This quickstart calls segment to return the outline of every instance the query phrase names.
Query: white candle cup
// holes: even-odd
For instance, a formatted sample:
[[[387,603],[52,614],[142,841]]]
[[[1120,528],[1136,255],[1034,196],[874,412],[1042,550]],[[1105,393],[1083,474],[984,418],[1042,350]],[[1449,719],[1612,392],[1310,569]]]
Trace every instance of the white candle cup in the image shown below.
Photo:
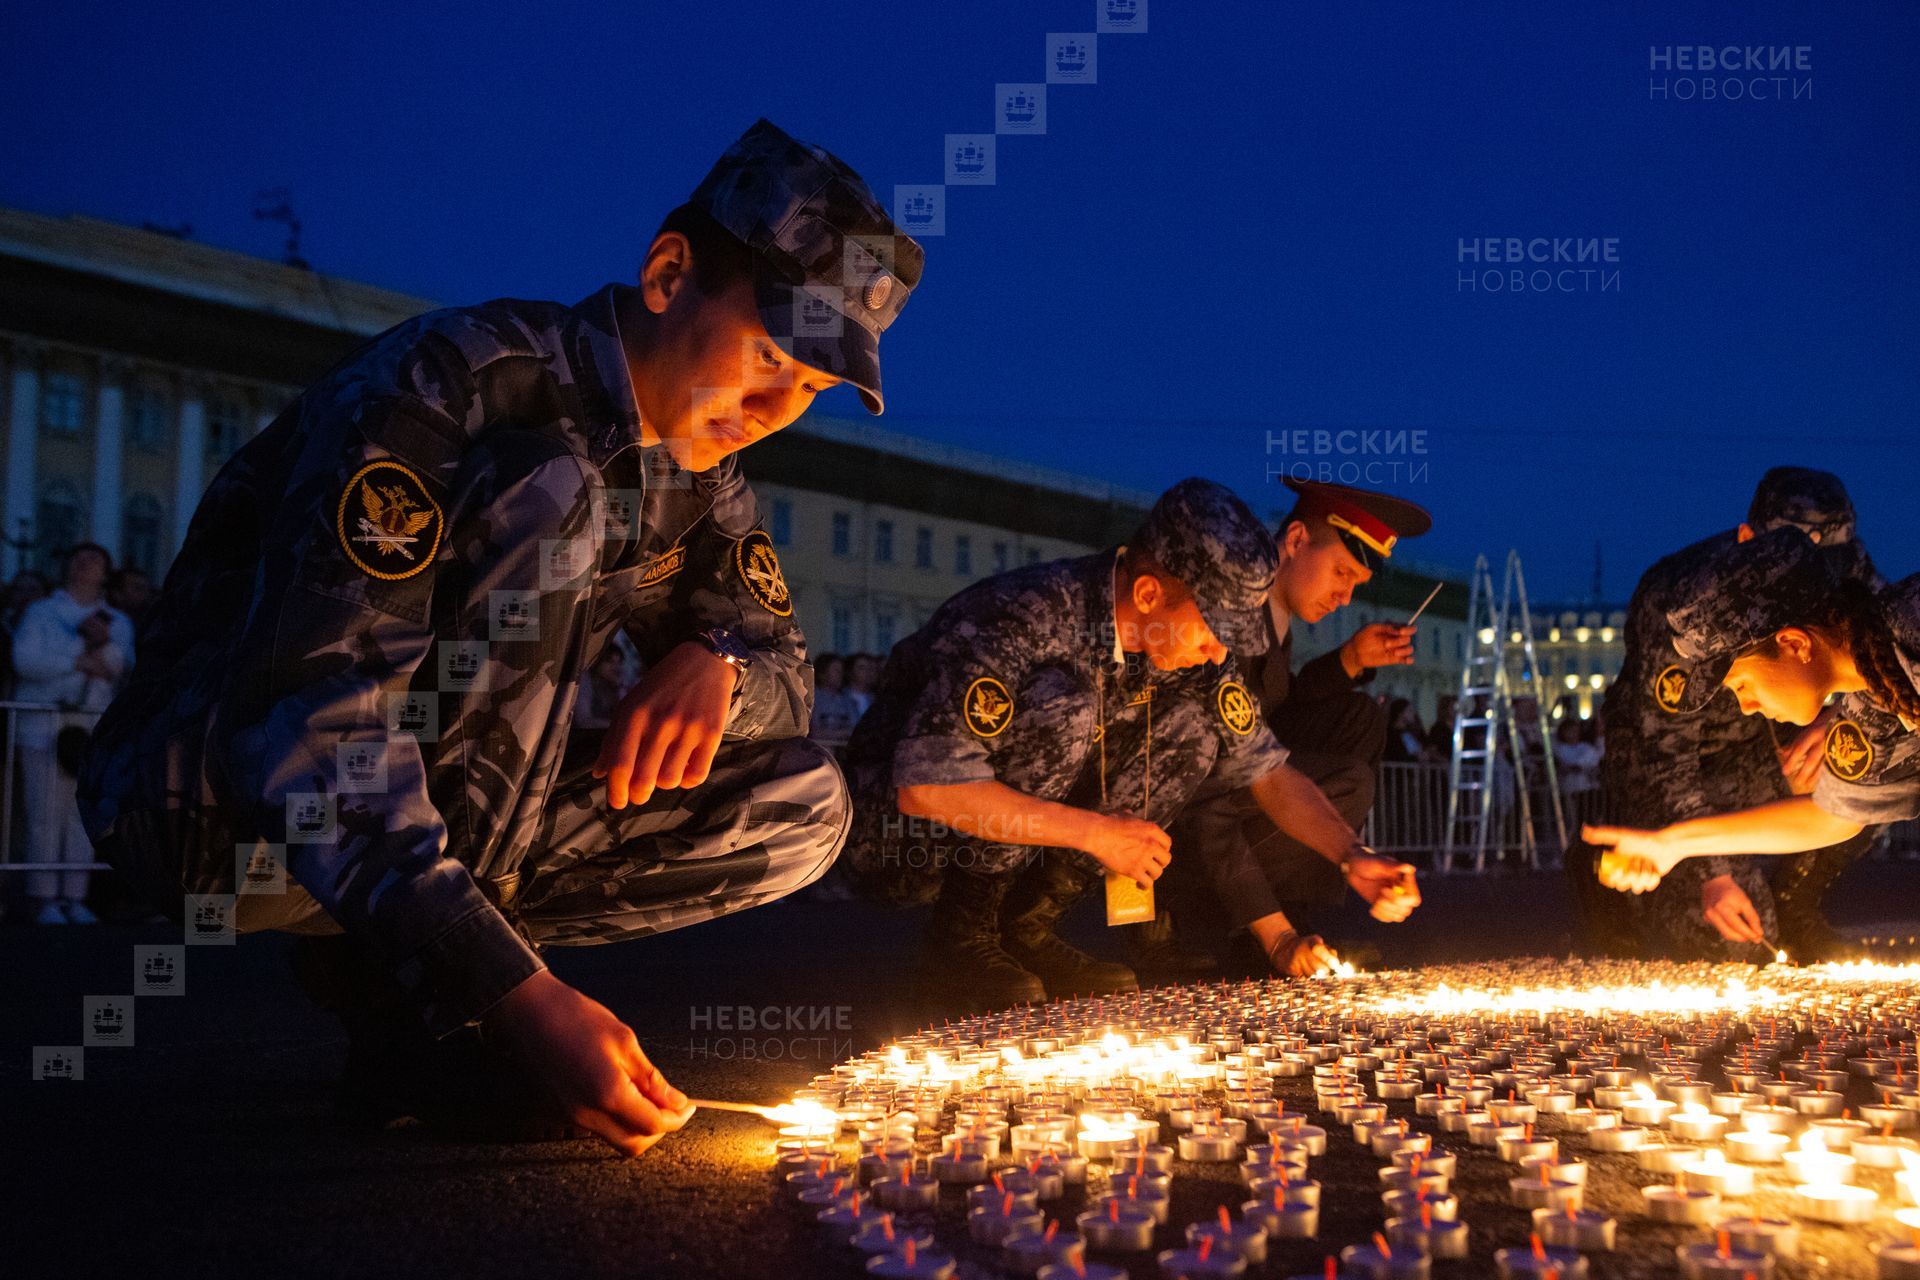
[[[933,1156],[930,1162],[930,1169],[936,1181],[946,1184],[976,1184],[987,1176],[990,1160],[983,1154],[955,1152]]]
[[[1748,1217],[1730,1217],[1713,1224],[1716,1232],[1725,1231],[1736,1248],[1752,1253],[1761,1253],[1790,1259],[1798,1256],[1800,1233],[1799,1225],[1788,1218],[1772,1218],[1756,1215]]]
[[[1526,1096],[1529,1103],[1533,1105],[1538,1115],[1564,1115],[1574,1109],[1577,1104],[1577,1095],[1569,1090],[1557,1088],[1543,1088],[1531,1091]]]
[[[1749,1099],[1749,1094],[1737,1091],[1718,1091],[1711,1094],[1707,1101],[1707,1109],[1713,1114],[1737,1120]]]
[[[1622,1122],[1618,1111],[1603,1110],[1592,1108],[1576,1108],[1564,1114],[1562,1119],[1569,1129],[1576,1132],[1587,1133],[1616,1127]]]
[[[1522,1172],[1538,1178],[1542,1166],[1547,1169],[1549,1177],[1556,1180],[1574,1182],[1583,1185],[1587,1183],[1588,1166],[1583,1162],[1576,1160],[1566,1160],[1556,1155],[1552,1157],[1521,1160],[1520,1165]]]
[[[1114,1163],[1130,1171],[1138,1171],[1142,1166],[1144,1155],[1144,1168],[1149,1171],[1166,1173],[1171,1171],[1175,1152],[1171,1146],[1156,1143],[1144,1144],[1130,1142],[1115,1149],[1112,1156]]]
[[[1621,1153],[1638,1151],[1647,1141],[1650,1132],[1647,1128],[1637,1125],[1623,1124],[1612,1128],[1592,1130],[1588,1136],[1590,1144],[1597,1151]]]
[[[1920,1238],[1905,1242],[1894,1242],[1877,1246],[1875,1250],[1878,1280],[1920,1280]]]
[[[1044,1176],[1050,1173],[1057,1173],[1068,1187],[1084,1185],[1087,1177],[1088,1158],[1074,1153],[1058,1152],[1040,1157],[1037,1170],[1030,1168],[1038,1176]]]
[[[1238,1145],[1230,1135],[1224,1133],[1212,1134],[1199,1134],[1190,1132],[1179,1135],[1178,1144],[1179,1155],[1182,1160],[1193,1162],[1214,1162],[1234,1159],[1238,1152]]]
[[[1479,1113],[1477,1118],[1470,1116],[1467,1132],[1470,1140],[1475,1146],[1493,1148],[1502,1136],[1521,1136],[1525,1134],[1524,1126],[1510,1125],[1493,1117],[1488,1113]]]
[[[1557,1158],[1559,1151],[1558,1140],[1523,1135],[1519,1138],[1502,1138],[1497,1145],[1497,1150],[1502,1159],[1518,1165],[1526,1161]]]
[[[1466,1133],[1476,1117],[1481,1117],[1485,1114],[1458,1109],[1452,1109],[1438,1113],[1433,1117],[1437,1126],[1442,1132],[1455,1133]]]
[[[1803,1115],[1810,1117],[1825,1117],[1838,1116],[1845,1105],[1844,1095],[1830,1090],[1800,1090],[1789,1094],[1787,1100],[1792,1107]]]
[[[1315,1157],[1324,1155],[1327,1148],[1327,1133],[1324,1128],[1303,1123],[1298,1117],[1289,1117],[1280,1129],[1269,1136],[1275,1147],[1296,1147]]]
[[[1271,1239],[1313,1239],[1317,1234],[1319,1209],[1317,1204],[1283,1202],[1276,1204],[1270,1198],[1250,1200],[1241,1206],[1246,1221],[1257,1224]]]
[[[1387,1216],[1419,1219],[1424,1209],[1434,1219],[1440,1221],[1458,1221],[1459,1203],[1457,1197],[1450,1193],[1443,1195],[1425,1195],[1417,1193],[1396,1191],[1383,1194],[1382,1200]]]
[[[1500,1280],[1542,1280],[1551,1273],[1563,1280],[1587,1280],[1589,1266],[1584,1256],[1570,1249],[1546,1248],[1537,1251],[1530,1247],[1508,1247],[1495,1253],[1496,1272]]]
[[[1421,1171],[1435,1173],[1451,1178],[1457,1169],[1457,1158],[1453,1153],[1435,1150],[1424,1152],[1402,1150],[1394,1153],[1391,1158],[1394,1167],[1405,1169],[1417,1168]]]
[[[1651,1185],[1641,1189],[1649,1216],[1658,1222],[1702,1225],[1711,1220],[1721,1207],[1720,1197],[1712,1192],[1677,1186]]]
[[[1581,1208],[1571,1210],[1540,1208],[1532,1211],[1533,1230],[1547,1246],[1586,1252],[1611,1252],[1615,1246],[1617,1230],[1616,1220],[1598,1211]]]
[[[1853,1156],[1819,1149],[1794,1149],[1784,1152],[1783,1159],[1789,1177],[1797,1184],[1825,1185],[1830,1183],[1843,1184],[1852,1182],[1857,1162]]]
[[[1467,1257],[1470,1232],[1469,1224],[1457,1221],[1430,1220],[1393,1218],[1386,1223],[1386,1236],[1393,1244],[1421,1251],[1436,1259],[1457,1259]]]
[[[1035,1276],[1042,1268],[1059,1263],[1071,1270],[1075,1263],[1083,1260],[1084,1244],[1077,1235],[1055,1231],[1036,1230],[1012,1234],[1002,1242],[1003,1258],[1008,1269],[1022,1276]]]
[[[1872,1189],[1837,1183],[1803,1184],[1795,1187],[1792,1202],[1795,1215],[1830,1224],[1847,1225],[1869,1222],[1875,1214],[1878,1197]]]
[[[1821,1141],[1829,1150],[1847,1152],[1851,1151],[1856,1141],[1871,1134],[1870,1127],[1862,1121],[1848,1118],[1829,1118],[1815,1119],[1808,1127],[1819,1134]]]
[[[1636,1099],[1637,1095],[1631,1087],[1623,1086],[1605,1086],[1597,1084],[1592,1092],[1593,1106],[1601,1110],[1619,1110],[1627,1103]]]
[[[1719,1243],[1697,1243],[1678,1246],[1675,1252],[1682,1276],[1689,1280],[1742,1280],[1746,1276],[1756,1280],[1773,1280],[1774,1262],[1772,1255],[1747,1251],[1731,1245],[1722,1253]]]
[[[1910,1157],[1920,1157],[1920,1140],[1896,1135],[1870,1134],[1853,1139],[1850,1152],[1860,1167],[1883,1169],[1903,1169]]]
[[[1755,1181],[1753,1167],[1712,1158],[1720,1154],[1717,1150],[1683,1166],[1678,1172],[1679,1181],[1685,1186],[1713,1192],[1723,1197],[1741,1198],[1752,1194]]]
[[[916,1247],[899,1252],[876,1254],[866,1260],[865,1269],[868,1275],[879,1280],[951,1280],[958,1266],[952,1255],[940,1249],[920,1249]]]
[[[1643,1169],[1658,1173],[1675,1174],[1686,1165],[1700,1159],[1701,1149],[1692,1145],[1649,1141],[1636,1154],[1636,1160]]]
[[[940,1183],[932,1178],[908,1174],[876,1180],[871,1187],[872,1196],[883,1208],[895,1211],[906,1211],[932,1208],[938,1203]]]
[[[1044,1230],[1044,1215],[1036,1208],[1022,1206],[1009,1195],[998,1205],[978,1205],[967,1214],[968,1234],[976,1244],[999,1245],[1014,1233]]]
[[[1322,1195],[1322,1184],[1314,1180],[1290,1176],[1286,1179],[1257,1179],[1250,1186],[1250,1192],[1256,1200],[1271,1201],[1277,1193],[1283,1201],[1319,1207]]]
[[[1155,1223],[1153,1216],[1147,1209],[1123,1206],[1119,1201],[1108,1200],[1103,1207],[1088,1210],[1077,1217],[1076,1226],[1089,1251],[1108,1253],[1130,1253],[1143,1251],[1151,1247]]]
[[[1663,1125],[1672,1113],[1678,1109],[1678,1105],[1665,1099],[1636,1097],[1629,1100],[1620,1108],[1627,1123],[1652,1127]]]
[[[1210,1241],[1202,1245],[1161,1251],[1156,1257],[1159,1273],[1168,1280],[1236,1280],[1247,1272],[1247,1260],[1230,1249],[1215,1247]]]
[[[1509,1179],[1510,1203],[1516,1207],[1527,1209],[1552,1209],[1579,1208],[1583,1202],[1585,1187],[1579,1183],[1548,1180],[1543,1182],[1538,1176],[1522,1175]]]
[[[1794,1108],[1764,1103],[1755,1103],[1744,1109],[1739,1119],[1742,1128],[1749,1131],[1764,1131],[1795,1134],[1804,1126],[1805,1121],[1801,1113]]]
[[[1792,1141],[1786,1134],[1774,1132],[1741,1131],[1728,1134],[1725,1140],[1726,1151],[1736,1160],[1749,1165],[1777,1164]]]
[[[1668,1131],[1677,1138],[1696,1143],[1710,1143],[1719,1141],[1728,1129],[1729,1121],[1726,1117],[1703,1111],[1697,1112],[1681,1111],[1670,1117],[1667,1124]]]
[[[1450,1181],[1449,1175],[1422,1167],[1418,1170],[1398,1168],[1388,1168],[1378,1171],[1378,1178],[1383,1190],[1427,1192],[1437,1194],[1448,1192]]]
[[[1109,1191],[1097,1204],[1104,1204],[1106,1200],[1119,1200],[1124,1207],[1137,1207],[1146,1209],[1158,1225],[1164,1225],[1169,1221],[1170,1209],[1170,1185],[1163,1183],[1142,1182],[1136,1185],[1131,1183],[1125,1192]]]
[[[828,1238],[838,1243],[847,1241],[854,1235],[878,1225],[892,1216],[888,1212],[876,1206],[870,1200],[857,1196],[845,1203],[822,1209],[815,1216],[815,1221]]]
[[[848,1243],[854,1250],[869,1257],[902,1249],[909,1238],[913,1240],[917,1250],[931,1249],[934,1243],[934,1234],[930,1229],[903,1226],[894,1222],[890,1214],[849,1237]]]
[[[1266,1261],[1268,1254],[1267,1248],[1269,1237],[1263,1226],[1250,1220],[1224,1222],[1216,1220],[1196,1222],[1187,1227],[1185,1235],[1189,1246],[1197,1246],[1204,1240],[1211,1241],[1210,1249],[1216,1252],[1224,1250],[1237,1254],[1250,1264],[1258,1265]]]
[[[1007,1196],[1011,1196],[1015,1205],[1027,1209],[1037,1208],[1038,1198],[1037,1189],[1024,1179],[1017,1182],[1011,1180],[1011,1175],[1002,1175],[1001,1185],[996,1187],[993,1183],[986,1183],[970,1188],[966,1194],[966,1206],[970,1210],[984,1206],[999,1206]]]
[[[1428,1280],[1431,1273],[1431,1258],[1425,1252],[1408,1247],[1394,1249],[1390,1243],[1384,1252],[1374,1243],[1347,1246],[1340,1254],[1341,1266],[1353,1275],[1374,1280]]]
[[[1504,1124],[1528,1124],[1536,1122],[1538,1118],[1538,1108],[1530,1102],[1513,1099],[1488,1101],[1486,1109],[1491,1116]]]

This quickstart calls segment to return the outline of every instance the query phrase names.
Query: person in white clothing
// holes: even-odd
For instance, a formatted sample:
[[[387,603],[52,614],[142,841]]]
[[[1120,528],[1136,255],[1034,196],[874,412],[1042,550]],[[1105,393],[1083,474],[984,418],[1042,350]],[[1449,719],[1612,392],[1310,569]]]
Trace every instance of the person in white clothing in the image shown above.
[[[17,735],[31,862],[89,864],[94,856],[75,802],[75,768],[89,730],[133,660],[134,633],[129,617],[107,604],[103,590],[112,567],[109,553],[97,544],[80,543],[67,554],[62,588],[28,606],[11,640],[16,678],[15,699],[21,703],[47,704],[59,710],[19,710]],[[37,870],[29,873],[28,894],[37,904],[35,920],[42,924],[95,922],[85,903],[90,871]]]

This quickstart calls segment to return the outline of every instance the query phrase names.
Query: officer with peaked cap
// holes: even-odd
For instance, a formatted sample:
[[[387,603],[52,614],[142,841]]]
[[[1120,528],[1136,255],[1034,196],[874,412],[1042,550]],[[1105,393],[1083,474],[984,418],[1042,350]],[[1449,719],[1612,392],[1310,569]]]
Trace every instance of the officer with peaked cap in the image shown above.
[[[1854,509],[1839,477],[1823,471],[1785,465],[1768,470],[1755,489],[1744,523],[1664,557],[1643,575],[1629,603],[1622,667],[1603,704],[1608,739],[1601,769],[1608,820],[1630,827],[1661,827],[1677,821],[1764,804],[1812,788],[1819,764],[1817,730],[1785,740],[1765,716],[1749,716],[1717,679],[1692,679],[1673,651],[1669,616],[1703,591],[1703,579],[1730,549],[1777,528],[1799,529],[1836,577],[1878,586],[1879,578],[1856,534]],[[1631,903],[1600,888],[1593,846],[1576,841],[1565,860],[1590,950],[1613,954],[1749,960],[1784,949],[1799,959],[1819,959],[1837,942],[1820,909],[1821,896],[1869,842],[1857,837],[1783,863],[1732,855],[1687,862],[1645,901]]]
[[[956,1003],[990,1007],[1043,998],[1131,989],[1135,977],[1126,966],[1094,960],[1059,939],[1055,926],[1103,868],[1149,887],[1171,858],[1166,827],[1200,794],[1249,792],[1291,832],[1337,859],[1355,848],[1352,831],[1292,768],[1229,657],[1266,643],[1261,610],[1276,563],[1272,538],[1240,500],[1216,483],[1190,478],[1164,493],[1127,546],[1000,574],[956,594],[890,655],[875,703],[856,729],[847,754],[857,813],[843,864],[863,890],[904,905],[934,901],[922,968],[932,990]]]
[[[1685,687],[1722,688],[1745,713],[1797,724],[1814,724],[1831,698],[1839,699],[1819,731],[1816,779],[1810,793],[1786,796],[1741,810],[1698,816],[1654,830],[1613,826],[1589,826],[1584,837],[1602,850],[1599,878],[1611,888],[1645,893],[1688,862],[1737,854],[1786,854],[1842,845],[1863,835],[1869,826],[1920,816],[1920,574],[1876,591],[1858,576],[1842,576],[1831,558],[1796,527],[1782,527],[1726,549],[1703,569],[1696,594],[1669,613],[1675,669]]]
[[[776,554],[733,454],[798,417],[818,392],[844,381],[880,412],[879,339],[921,277],[922,253],[845,163],[761,120],[744,134],[652,238],[636,285],[610,285],[576,305],[506,300],[427,313],[373,339],[325,375],[221,469],[201,503],[153,613],[131,681],[101,720],[80,786],[84,818],[101,852],[163,907],[200,918],[228,903],[235,927],[337,935],[299,948],[306,985],[346,1021],[351,1037],[343,1105],[371,1122],[407,1113],[471,1133],[544,1133],[568,1119],[635,1154],[684,1121],[687,1107],[614,1014],[549,973],[540,946],[603,943],[677,928],[777,898],[820,876],[842,842],[850,811],[838,767],[806,738],[812,675]],[[623,628],[648,667],[599,744],[569,731],[577,683]],[[265,850],[285,857],[287,892],[256,896],[235,875]]]
[[[1294,622],[1319,623],[1347,604],[1388,560],[1401,540],[1427,533],[1432,519],[1422,507],[1391,495],[1332,483],[1287,479],[1297,501],[1274,535],[1279,567],[1262,609],[1263,648],[1234,655],[1265,721],[1289,752],[1289,764],[1309,778],[1355,832],[1363,826],[1373,801],[1387,732],[1384,710],[1363,687],[1378,667],[1412,663],[1415,628],[1380,622],[1361,628],[1344,643],[1293,671]],[[1293,915],[1338,903],[1350,885],[1387,917],[1402,918],[1418,895],[1382,894],[1383,885],[1409,886],[1411,876],[1396,860],[1367,858],[1350,865],[1328,860],[1275,826],[1256,806],[1244,806],[1238,821],[1220,830],[1221,809],[1197,810],[1176,832],[1176,848],[1206,850],[1206,856],[1183,861],[1170,897],[1198,923],[1175,938],[1171,911],[1137,931],[1142,965],[1172,975],[1203,969],[1218,957],[1189,946],[1199,938],[1220,938],[1224,929],[1246,929],[1274,968],[1285,973],[1320,940],[1294,929]],[[1191,873],[1208,872],[1204,890]]]

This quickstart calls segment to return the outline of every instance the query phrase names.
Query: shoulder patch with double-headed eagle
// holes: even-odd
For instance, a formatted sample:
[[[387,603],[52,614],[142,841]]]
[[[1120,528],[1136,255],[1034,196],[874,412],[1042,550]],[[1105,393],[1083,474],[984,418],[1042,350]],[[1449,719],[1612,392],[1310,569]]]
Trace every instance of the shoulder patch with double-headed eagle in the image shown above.
[[[770,612],[781,617],[791,616],[793,609],[792,599],[770,537],[764,530],[755,529],[735,544],[734,559],[739,577],[754,600]]]
[[[374,578],[391,581],[409,578],[425,570],[433,562],[444,530],[443,514],[416,473],[410,467],[389,458],[362,466],[345,485],[336,512],[336,529],[342,549],[352,564]]]
[[[1827,769],[1842,781],[1857,782],[1866,775],[1873,763],[1874,751],[1871,741],[1861,727],[1852,720],[1842,719],[1834,722],[1826,732],[1824,752]]]
[[[1238,682],[1229,680],[1219,686],[1216,699],[1219,712],[1224,723],[1237,735],[1244,736],[1252,732],[1257,719],[1257,712],[1252,700],[1244,686]]]
[[[994,677],[979,677],[969,685],[962,699],[962,714],[968,728],[979,737],[991,738],[999,735],[1010,725],[1014,709],[1014,702],[1005,685]]]

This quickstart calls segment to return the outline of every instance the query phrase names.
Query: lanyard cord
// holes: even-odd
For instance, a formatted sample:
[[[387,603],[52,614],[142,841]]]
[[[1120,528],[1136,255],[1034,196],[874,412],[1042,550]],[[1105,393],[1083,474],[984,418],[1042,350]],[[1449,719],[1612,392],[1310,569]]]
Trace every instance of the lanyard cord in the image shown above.
[[[1105,746],[1107,726],[1105,694],[1106,690],[1106,663],[1101,663],[1096,679],[1098,694],[1099,721],[1097,738],[1101,805],[1104,812],[1108,805],[1107,768]],[[1145,720],[1143,793],[1141,818],[1149,820],[1151,801],[1152,688],[1149,681],[1145,703]],[[1110,581],[1114,590],[1116,614],[1114,651],[1124,660],[1124,651],[1121,647],[1117,622],[1118,574],[1121,549],[1116,554]]]

